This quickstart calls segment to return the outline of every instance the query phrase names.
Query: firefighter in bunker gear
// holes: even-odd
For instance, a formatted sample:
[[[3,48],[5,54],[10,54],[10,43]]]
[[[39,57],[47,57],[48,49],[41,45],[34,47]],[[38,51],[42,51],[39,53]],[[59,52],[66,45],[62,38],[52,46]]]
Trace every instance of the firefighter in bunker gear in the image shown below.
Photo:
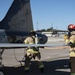
[[[64,36],[64,39],[65,39],[66,44],[68,44],[70,46],[70,51],[69,54],[70,54],[70,63],[69,65],[71,69],[71,75],[75,75],[75,25],[70,25],[68,26],[68,30],[69,31],[67,37],[66,36]],[[71,26],[69,27],[69,26]],[[67,38],[68,37],[68,38]]]
[[[40,59],[41,57],[39,50],[39,47],[30,47],[28,46],[26,50],[25,61],[25,71],[28,72],[29,70],[29,63],[32,58],[36,61],[38,65],[41,72],[45,71],[44,70],[44,66]],[[35,44],[39,43],[39,41],[37,37],[35,36],[38,35],[34,32],[30,32],[29,35],[24,41],[25,44]]]

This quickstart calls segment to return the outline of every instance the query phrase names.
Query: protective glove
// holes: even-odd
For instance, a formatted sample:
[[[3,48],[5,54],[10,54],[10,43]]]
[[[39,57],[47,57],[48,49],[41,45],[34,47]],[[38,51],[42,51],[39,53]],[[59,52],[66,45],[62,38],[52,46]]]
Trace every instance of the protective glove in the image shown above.
[[[69,39],[69,37],[66,33],[64,36],[64,40]]]

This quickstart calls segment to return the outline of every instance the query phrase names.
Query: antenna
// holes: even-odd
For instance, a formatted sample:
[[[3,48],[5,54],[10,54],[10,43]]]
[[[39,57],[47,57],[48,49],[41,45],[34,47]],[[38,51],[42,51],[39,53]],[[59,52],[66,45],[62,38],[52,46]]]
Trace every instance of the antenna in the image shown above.
[[[38,21],[37,23],[37,31],[38,29]]]

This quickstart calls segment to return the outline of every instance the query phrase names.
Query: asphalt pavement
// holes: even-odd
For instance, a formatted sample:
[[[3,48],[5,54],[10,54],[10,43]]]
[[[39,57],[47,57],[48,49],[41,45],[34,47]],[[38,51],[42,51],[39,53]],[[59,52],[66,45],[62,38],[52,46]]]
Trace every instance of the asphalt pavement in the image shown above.
[[[3,57],[3,61],[2,62],[4,66],[3,69],[2,69],[5,74],[6,75],[70,75],[69,60],[69,47],[61,46],[63,47],[45,47],[44,49],[40,48],[41,56],[41,60],[44,64],[45,66],[44,73],[41,73],[38,67],[38,66],[34,60],[32,59],[30,63],[30,69],[29,73],[25,73],[24,68],[24,62],[21,62],[21,63],[17,61],[21,61],[23,58],[26,50],[24,48],[20,49],[9,49],[5,50],[2,56]],[[58,41],[54,42],[57,44],[58,43],[64,43],[59,41]]]

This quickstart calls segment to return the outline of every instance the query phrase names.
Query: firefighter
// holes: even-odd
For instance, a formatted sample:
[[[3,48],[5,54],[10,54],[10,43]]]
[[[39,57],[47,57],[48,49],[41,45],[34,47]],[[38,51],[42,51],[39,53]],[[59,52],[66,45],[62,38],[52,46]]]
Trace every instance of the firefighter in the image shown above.
[[[29,67],[30,69],[29,64],[30,60],[33,58],[37,63],[41,72],[45,71],[44,70],[44,66],[40,59],[41,57],[39,50],[39,47],[30,47],[28,46],[26,50],[25,61],[25,72],[29,72]],[[29,35],[24,41],[25,44],[35,44],[39,43],[38,38],[35,36],[38,35],[34,32],[30,32]]]
[[[64,39],[66,43],[67,44],[71,47],[74,47],[75,45],[75,30],[74,26],[75,28],[74,24],[70,24],[68,27],[68,34],[66,34],[64,35]]]
[[[70,47],[70,53],[69,51],[70,55],[70,65],[71,71],[71,75],[75,75],[75,25],[74,24],[70,24],[68,27],[68,32],[69,30],[68,35],[64,35],[64,37],[66,44],[68,44]]]

